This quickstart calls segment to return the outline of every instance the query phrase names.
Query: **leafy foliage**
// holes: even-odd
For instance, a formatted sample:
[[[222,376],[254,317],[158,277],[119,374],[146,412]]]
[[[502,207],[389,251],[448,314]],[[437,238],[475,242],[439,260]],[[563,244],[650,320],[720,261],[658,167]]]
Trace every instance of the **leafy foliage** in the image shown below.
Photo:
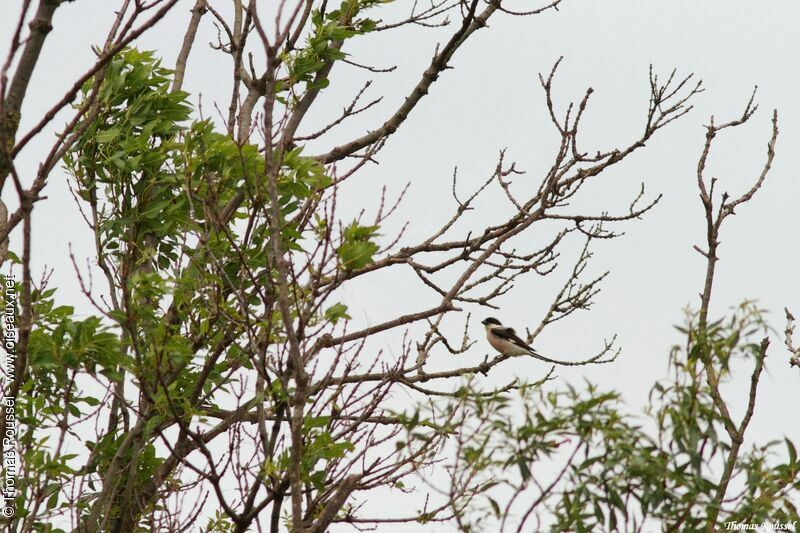
[[[346,270],[356,270],[365,267],[373,261],[374,254],[379,250],[379,246],[372,240],[377,236],[378,226],[362,226],[354,221],[344,229],[343,234],[342,242],[337,251],[339,257],[343,268]]]
[[[102,249],[114,257],[134,254],[141,260],[155,257],[157,264],[163,268],[176,261],[179,243],[177,236],[189,228],[188,203],[182,192],[182,184],[177,174],[171,170],[179,148],[178,139],[191,110],[186,102],[187,94],[183,92],[169,92],[170,71],[162,67],[152,53],[129,49],[111,62],[100,90],[98,116],[65,159],[68,167],[79,182],[81,196],[88,201],[97,201],[99,184],[106,200],[105,207],[98,214]],[[141,241],[146,234],[154,237],[153,249],[132,249],[125,244]],[[91,90],[90,80],[84,88],[85,93]]]
[[[285,84],[279,87],[280,92],[286,91],[298,84],[303,84],[306,90],[319,90],[328,86],[329,82],[327,76],[316,80],[316,75],[327,65],[345,58],[346,54],[341,50],[341,43],[350,38],[372,31],[377,24],[373,19],[358,16],[368,9],[386,2],[386,0],[344,0],[339,8],[326,13],[320,9],[314,9],[311,18],[311,29],[304,46],[293,53],[284,53],[283,60],[287,64],[288,78]]]
[[[573,388],[549,392],[540,384],[522,388],[515,402],[505,394],[488,398],[466,393],[461,401],[467,403],[472,415],[464,417],[468,428],[459,428],[458,459],[452,465],[454,479],[475,477],[482,480],[478,493],[460,495],[462,519],[474,530],[494,530],[489,518],[526,529],[536,518],[553,531],[625,531],[656,527],[664,531],[695,531],[705,529],[729,447],[724,428],[724,418],[716,408],[698,354],[707,353],[722,379],[728,376],[733,362],[752,362],[759,352],[755,338],[767,328],[760,310],[747,301],[728,318],[711,324],[704,339],[700,336],[695,315],[690,316],[686,326],[678,329],[686,336],[686,348],[675,347],[670,358],[670,379],[654,385],[645,419],[630,416],[618,393],[603,392],[589,384],[583,392]],[[799,519],[795,497],[800,487],[800,468],[794,443],[788,440],[754,444],[737,461],[733,474],[734,496],[725,502],[720,521],[759,523],[766,521],[791,522]],[[445,405],[438,419],[455,406]],[[546,470],[550,480],[537,473]],[[524,417],[517,419],[521,407]]]
[[[64,160],[97,233],[98,262],[112,279],[122,280],[120,297],[104,317],[74,318],[72,308],[52,304],[53,290],[38,296],[36,325],[31,336],[31,380],[26,391],[38,393],[26,409],[30,425],[29,452],[36,458],[44,457],[45,441],[34,444],[33,436],[70,418],[80,418],[107,399],[79,395],[72,387],[78,376],[102,377],[111,389],[122,385],[126,374],[142,395],[144,427],[139,446],[120,450],[129,429],[113,424],[97,442],[84,440],[90,459],[83,472],[96,480],[121,467],[136,472],[136,485],[146,486],[163,460],[154,444],[160,432],[176,420],[190,421],[201,407],[216,406],[238,381],[237,369],[254,367],[244,334],[249,327],[243,317],[257,313],[272,297],[271,278],[274,274],[270,224],[264,218],[240,235],[231,233],[222,217],[227,205],[244,190],[245,198],[229,216],[234,221],[265,212],[268,202],[265,158],[254,144],[237,144],[229,135],[218,133],[209,119],[190,122],[192,110],[185,92],[170,90],[171,72],[161,66],[153,53],[126,49],[110,63],[99,91],[98,113]],[[334,183],[321,163],[297,147],[283,152],[277,164],[281,245],[291,253],[304,253],[306,239],[317,240],[313,228],[299,229],[300,215]],[[310,419],[303,462],[305,480],[322,489],[330,472],[319,464],[342,460],[353,448]],[[370,262],[376,251],[377,226],[361,227],[354,223],[342,232],[342,269],[359,268]],[[335,25],[341,14],[330,14],[320,26],[321,40],[344,38],[357,34],[359,28],[344,29]],[[318,320],[333,323],[349,318],[345,304],[337,303],[320,312]],[[40,469],[76,473],[65,466],[71,457],[61,455],[49,462],[39,459]],[[90,511],[93,495],[82,496],[82,512]],[[270,468],[287,469],[288,452]],[[269,342],[281,342],[285,335],[274,327]],[[279,383],[273,384],[275,399],[285,396]],[[209,357],[223,341],[230,344],[225,351]],[[220,518],[208,527],[225,530],[225,521]],[[308,73],[298,64],[298,79],[308,80]],[[228,328],[217,327],[221,316],[232,325]],[[90,79],[83,89],[86,98],[93,89]],[[294,285],[295,294],[302,294],[301,285]],[[44,413],[44,419],[35,419],[32,413]],[[220,302],[215,308],[207,305],[210,300]],[[267,319],[280,324],[280,315]],[[102,489],[90,480],[89,488]]]

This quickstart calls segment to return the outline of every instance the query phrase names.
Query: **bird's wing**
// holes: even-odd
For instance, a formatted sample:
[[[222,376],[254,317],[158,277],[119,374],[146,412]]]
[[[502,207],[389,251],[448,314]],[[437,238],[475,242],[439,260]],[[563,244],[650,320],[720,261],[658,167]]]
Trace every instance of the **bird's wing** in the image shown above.
[[[503,328],[493,328],[492,331],[496,336],[500,338],[508,341],[519,347],[532,352],[534,351],[527,343],[518,336],[513,328],[509,327],[505,327]]]

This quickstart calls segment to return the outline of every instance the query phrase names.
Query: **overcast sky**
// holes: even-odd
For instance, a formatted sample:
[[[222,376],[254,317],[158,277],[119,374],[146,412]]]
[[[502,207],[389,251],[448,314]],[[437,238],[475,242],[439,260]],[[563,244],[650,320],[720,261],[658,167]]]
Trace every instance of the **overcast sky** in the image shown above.
[[[559,10],[527,19],[498,14],[460,50],[438,82],[380,154],[380,165],[364,171],[342,200],[342,208],[355,212],[363,206],[375,206],[375,193],[384,185],[395,195],[410,182],[408,197],[392,228],[409,219],[408,242],[428,234],[450,211],[451,170],[458,165],[463,191],[473,189],[493,171],[500,148],[528,174],[517,179],[513,187],[522,192],[536,186],[543,169],[550,165],[556,137],[547,117],[538,76],[564,55],[553,91],[561,108],[590,86],[594,88],[582,141],[587,148],[608,149],[635,139],[642,131],[648,99],[648,65],[666,76],[672,69],[701,78],[707,90],[696,98],[693,112],[661,131],[645,149],[609,172],[576,203],[576,208],[625,211],[643,181],[649,195],[664,194],[662,202],[642,220],[620,227],[626,236],[596,245],[591,271],[611,270],[593,309],[545,331],[536,347],[553,357],[582,358],[594,352],[616,332],[624,353],[611,365],[558,370],[558,382],[579,383],[582,378],[622,391],[632,409],[645,405],[652,382],[666,376],[669,347],[682,339],[672,326],[681,323],[685,306],[697,307],[705,268],[703,259],[691,246],[703,243],[705,227],[694,175],[709,115],[725,121],[739,116],[755,84],[760,109],[745,127],[722,133],[709,162],[709,174],[720,178],[719,187],[734,194],[748,187],[764,164],[772,108],[778,108],[780,132],[773,171],[755,198],[724,223],[712,314],[716,316],[749,297],[768,310],[773,327],[784,329],[783,307],[800,311],[799,247],[800,147],[800,105],[797,101],[800,4],[786,0],[768,2],[718,1],[565,0]],[[311,118],[321,125],[347,104],[366,78],[376,80],[365,97],[385,96],[381,104],[341,127],[325,144],[307,149],[322,152],[331,142],[356,137],[385,119],[416,83],[436,47],[452,29],[442,31],[418,29],[367,36],[346,49],[356,61],[380,67],[398,66],[392,74],[370,75],[345,65],[336,66],[324,103]],[[21,132],[26,131],[92,61],[90,46],[103,41],[115,2],[80,0],[60,7],[25,103]],[[54,267],[52,286],[58,287],[61,301],[89,314],[91,308],[81,295],[68,255],[69,245],[80,260],[92,256],[92,240],[67,191],[65,173],[54,172],[34,215],[34,268]],[[800,374],[788,366],[788,354],[777,334],[773,339],[750,433],[762,442],[787,434],[800,441],[800,427],[793,412],[800,401]],[[343,294],[355,320],[376,322],[401,310],[421,310],[435,298],[409,278],[397,277],[390,283],[376,277]],[[200,29],[184,85],[196,104],[201,94],[204,115],[214,116],[214,101],[227,108],[229,60],[205,45],[216,38],[216,31],[206,18]],[[503,298],[499,319],[522,328],[536,324],[564,271],[551,278],[525,280]],[[141,48],[154,50],[172,67],[193,2],[186,1],[137,44]],[[508,215],[515,209],[498,193],[479,206],[480,226]],[[0,8],[0,52],[4,56],[20,1],[6,0]],[[46,145],[41,137],[24,149],[19,166],[30,183]],[[527,360],[503,366],[500,382],[515,372],[535,380],[547,369]],[[741,414],[749,370],[725,389]],[[479,343],[468,357],[480,359],[487,349]],[[482,335],[476,319],[473,335]],[[389,345],[401,337],[386,337]]]

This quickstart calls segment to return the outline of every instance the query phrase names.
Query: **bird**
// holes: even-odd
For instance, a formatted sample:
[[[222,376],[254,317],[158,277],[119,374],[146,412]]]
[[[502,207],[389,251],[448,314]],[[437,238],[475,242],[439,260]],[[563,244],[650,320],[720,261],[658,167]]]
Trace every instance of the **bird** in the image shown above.
[[[538,356],[538,354],[524,341],[518,336],[513,328],[505,326],[497,319],[493,317],[488,317],[481,322],[485,327],[488,342],[494,348],[502,354],[507,356],[528,355]]]

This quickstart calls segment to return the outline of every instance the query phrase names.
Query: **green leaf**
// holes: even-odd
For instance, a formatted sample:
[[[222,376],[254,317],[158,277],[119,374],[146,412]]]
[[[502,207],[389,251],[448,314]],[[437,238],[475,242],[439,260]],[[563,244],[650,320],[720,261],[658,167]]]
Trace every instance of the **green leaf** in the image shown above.
[[[361,226],[355,221],[344,229],[342,237],[342,243],[337,251],[342,267],[346,270],[356,270],[364,267],[373,262],[373,256],[379,250],[379,246],[371,240],[377,235],[378,226]]]
[[[59,497],[59,492],[55,491],[48,499],[46,506],[47,510],[49,510],[54,509],[57,505]]]
[[[326,319],[334,324],[336,324],[339,320],[344,319],[348,320],[352,318],[347,314],[347,306],[341,303],[336,303],[325,311],[324,315]]]
[[[531,477],[531,472],[528,466],[523,458],[519,457],[515,460],[520,472],[523,482],[527,482]]]
[[[501,512],[500,507],[496,500],[490,497],[487,497],[494,513],[495,513],[495,516],[499,518],[501,516]]]
[[[115,139],[119,136],[121,129],[118,127],[113,127],[106,130],[99,132],[96,137],[96,141],[100,144],[108,143]]]
[[[795,447],[792,441],[787,438],[784,438],[786,444],[789,456],[789,463],[792,467],[796,464],[797,460],[797,452]]]
[[[342,265],[345,270],[356,270],[364,267],[373,262],[373,255],[377,252],[378,248],[376,244],[369,242],[352,242],[345,243],[339,248],[338,252]]]
[[[317,417],[307,417],[305,423],[306,429],[318,428],[327,426],[330,421],[330,416],[319,416]]]

